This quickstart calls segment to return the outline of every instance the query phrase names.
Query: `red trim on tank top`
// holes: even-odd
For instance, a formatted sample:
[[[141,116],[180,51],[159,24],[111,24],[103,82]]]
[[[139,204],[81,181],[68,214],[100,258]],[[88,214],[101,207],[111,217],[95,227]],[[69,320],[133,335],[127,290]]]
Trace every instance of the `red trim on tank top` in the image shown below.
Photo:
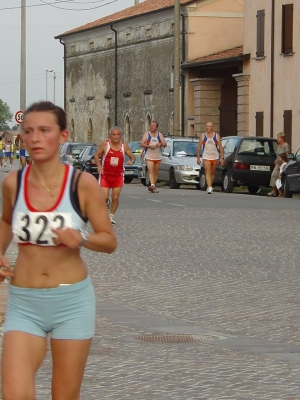
[[[65,165],[65,169],[62,187],[61,188],[59,196],[55,204],[50,208],[46,210],[38,210],[33,207],[30,203],[28,195],[28,178],[30,170],[32,166],[33,165],[29,165],[26,171],[24,178],[24,196],[26,205],[29,211],[34,212],[50,212],[56,209],[61,201],[64,194],[67,180],[69,171],[69,165]]]

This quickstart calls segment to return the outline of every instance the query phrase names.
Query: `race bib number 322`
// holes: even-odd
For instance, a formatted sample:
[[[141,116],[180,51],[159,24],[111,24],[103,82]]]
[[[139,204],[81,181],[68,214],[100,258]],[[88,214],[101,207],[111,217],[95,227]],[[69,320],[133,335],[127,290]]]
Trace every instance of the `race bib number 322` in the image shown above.
[[[30,243],[45,246],[54,246],[53,238],[55,238],[55,234],[51,230],[51,228],[58,229],[72,228],[72,213],[56,212],[25,212],[27,213],[18,212],[15,216],[15,220],[13,224],[14,228],[14,240],[18,243]]]

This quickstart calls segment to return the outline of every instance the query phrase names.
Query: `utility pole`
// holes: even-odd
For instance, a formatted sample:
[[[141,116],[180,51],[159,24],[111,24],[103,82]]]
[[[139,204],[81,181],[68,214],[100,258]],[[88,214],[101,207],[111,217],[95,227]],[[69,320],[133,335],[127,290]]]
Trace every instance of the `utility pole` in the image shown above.
[[[56,90],[56,74],[54,71],[53,76],[53,81],[54,85],[53,90],[53,104],[55,104]]]
[[[180,118],[180,0],[175,0],[174,7],[174,118],[174,135],[182,136]]]
[[[21,0],[21,52],[20,75],[20,110],[25,111],[26,107],[26,0]]]

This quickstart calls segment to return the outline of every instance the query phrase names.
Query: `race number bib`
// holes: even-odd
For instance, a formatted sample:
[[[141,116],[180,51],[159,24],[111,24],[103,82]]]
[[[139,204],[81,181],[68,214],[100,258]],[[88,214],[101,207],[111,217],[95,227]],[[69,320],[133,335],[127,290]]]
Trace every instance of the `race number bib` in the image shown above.
[[[43,246],[55,246],[53,240],[56,236],[51,230],[51,228],[59,229],[72,228],[72,213],[44,212],[28,212],[25,213],[19,212],[15,214],[14,229],[13,233],[14,235],[14,240],[18,243],[30,243]]]
[[[110,161],[110,165],[113,166],[118,166],[119,158],[117,157],[111,157]]]
[[[27,149],[25,149],[25,157],[29,157],[29,153]]]

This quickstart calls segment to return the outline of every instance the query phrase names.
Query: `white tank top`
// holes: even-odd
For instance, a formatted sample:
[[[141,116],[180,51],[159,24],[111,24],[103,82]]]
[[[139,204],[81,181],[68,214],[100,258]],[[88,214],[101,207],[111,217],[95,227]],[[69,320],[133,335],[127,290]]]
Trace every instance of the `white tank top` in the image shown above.
[[[209,138],[206,136],[207,139],[205,145],[203,153],[202,158],[208,160],[215,160],[219,159],[219,153],[217,149],[216,145],[213,139],[215,137]]]
[[[61,228],[84,229],[87,219],[83,217],[76,202],[73,187],[74,178],[76,170],[72,166],[66,165],[64,180],[56,203],[51,209],[45,210],[35,210],[29,202],[27,181],[31,166],[27,166],[19,171],[20,177],[18,184],[17,195],[15,205],[13,211],[13,215],[12,228],[14,241],[20,245],[31,244],[45,246],[56,246],[53,242],[54,234],[50,228]]]

